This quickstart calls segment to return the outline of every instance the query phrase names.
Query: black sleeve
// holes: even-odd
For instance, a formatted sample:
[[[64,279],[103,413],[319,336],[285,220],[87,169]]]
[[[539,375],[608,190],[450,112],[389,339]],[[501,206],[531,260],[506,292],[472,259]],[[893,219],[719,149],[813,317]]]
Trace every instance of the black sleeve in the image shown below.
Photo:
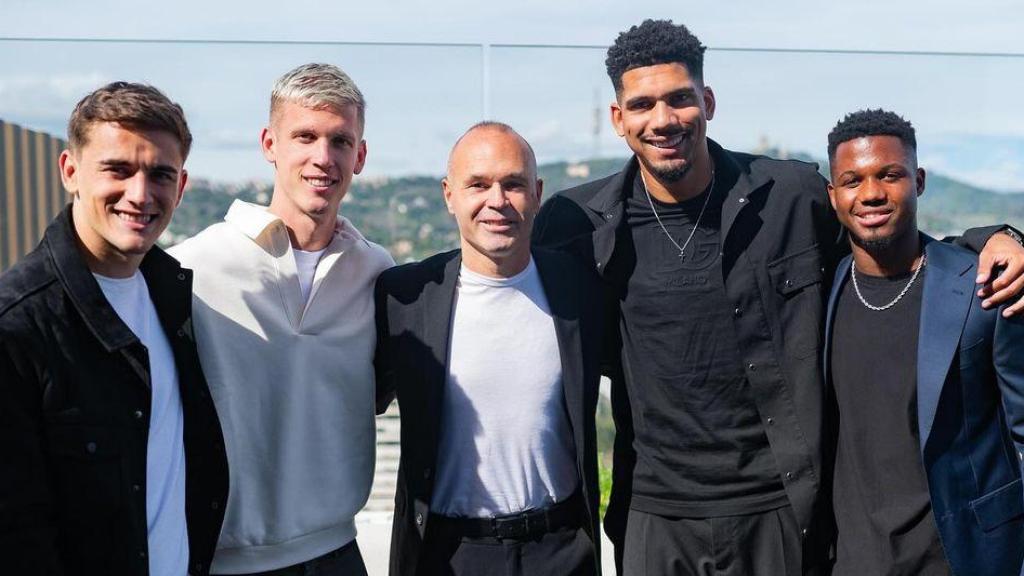
[[[534,221],[531,236],[531,245],[538,247],[547,247],[554,244],[553,235],[550,231],[551,221],[557,218],[552,215],[557,209],[558,198],[557,196],[544,203],[543,203]]]
[[[0,557],[6,573],[24,575],[63,575],[56,543],[57,536],[55,514],[44,450],[44,431],[42,413],[42,392],[34,365],[17,349],[12,339],[0,334],[0,435],[5,445],[3,468],[0,472]]]
[[[969,249],[976,253],[980,253],[990,238],[1010,226],[1004,224],[1002,225],[997,225],[968,229],[960,237],[947,237],[942,240],[945,242],[951,242],[955,244]]]
[[[564,250],[582,236],[588,235],[594,231],[594,226],[582,208],[573,201],[561,195],[556,195],[543,204],[534,222],[531,237],[532,246]]]
[[[823,274],[826,287],[830,286],[838,263],[851,252],[845,228],[841,225],[828,197],[828,182],[821,174],[815,173],[814,180],[806,185],[816,188],[824,198],[821,212],[818,216],[818,240],[824,260],[823,265],[825,269]]]
[[[613,545],[617,574],[622,574],[623,551],[632,492],[632,481],[637,457],[633,447],[634,436],[632,422],[631,407],[622,372],[618,369],[614,374],[607,374],[611,381],[611,401],[613,417],[615,424],[615,437],[613,451],[612,476],[612,486],[608,505],[604,519],[604,530]]]
[[[376,414],[383,414],[395,398],[394,369],[388,357],[389,329],[387,314],[387,298],[382,277],[378,277],[374,290],[376,341],[374,360],[376,395]]]

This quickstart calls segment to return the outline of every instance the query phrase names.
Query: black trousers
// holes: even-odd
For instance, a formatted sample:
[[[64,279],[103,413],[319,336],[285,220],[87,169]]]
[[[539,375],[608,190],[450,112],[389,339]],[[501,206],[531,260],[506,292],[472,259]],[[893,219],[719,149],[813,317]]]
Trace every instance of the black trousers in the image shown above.
[[[583,528],[563,528],[528,539],[519,540],[490,537],[471,538],[460,534],[457,529],[436,523],[428,524],[418,574],[425,576],[597,576],[597,569],[593,542]]]
[[[353,540],[344,546],[317,558],[291,566],[274,570],[243,576],[367,576],[366,568],[356,541]]]
[[[624,547],[623,570],[625,576],[794,576],[828,574],[828,564],[813,566],[805,565],[802,535],[791,507],[786,506],[778,509],[749,515],[708,518],[676,518],[630,510]]]

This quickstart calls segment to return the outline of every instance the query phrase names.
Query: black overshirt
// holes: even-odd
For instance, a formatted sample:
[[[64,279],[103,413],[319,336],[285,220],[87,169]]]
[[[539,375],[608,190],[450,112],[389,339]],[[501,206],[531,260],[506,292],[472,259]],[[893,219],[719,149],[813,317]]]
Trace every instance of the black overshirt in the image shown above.
[[[724,191],[719,189],[675,205],[647,198],[641,178],[637,175],[631,196],[626,201],[626,215],[636,254],[636,266],[623,293],[620,324],[623,337],[623,362],[627,380],[644,394],[635,394],[633,411],[641,416],[634,422],[637,463],[634,474],[632,507],[643,511],[670,516],[705,517],[747,514],[776,508],[786,503],[786,496],[744,372],[733,323],[733,311],[725,295],[720,248],[720,223]],[[680,247],[686,242],[707,199],[707,207],[682,259],[666,230]],[[654,201],[661,225],[651,208]]]
[[[919,443],[916,384],[918,334],[923,280],[927,266],[902,299],[886,311],[871,311],[858,300],[851,280],[843,286],[837,307],[831,350],[831,374],[839,412],[839,430],[833,499],[838,530],[838,550],[834,576],[857,576],[867,574],[899,576],[949,575],[932,512],[928,487],[921,459]],[[863,298],[876,307],[892,301],[909,282],[910,274],[890,278],[856,275]]]

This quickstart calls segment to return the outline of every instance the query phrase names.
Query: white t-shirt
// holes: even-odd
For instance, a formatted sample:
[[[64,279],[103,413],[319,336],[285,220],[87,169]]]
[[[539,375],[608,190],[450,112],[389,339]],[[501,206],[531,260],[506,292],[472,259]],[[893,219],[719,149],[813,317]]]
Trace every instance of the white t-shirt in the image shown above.
[[[149,550],[149,567],[151,576],[183,576],[187,574],[189,553],[185,509],[185,463],[183,441],[183,413],[180,399],[178,378],[172,350],[160,323],[143,275],[138,271],[128,279],[110,278],[94,274],[106,298],[121,319],[139,339],[148,351],[152,397],[147,450],[146,485],[146,504]]]
[[[559,349],[553,318],[532,258],[525,271],[506,279],[488,278],[461,267],[451,330],[448,373],[442,408],[435,489],[432,498],[432,511],[451,517],[488,517],[547,507],[570,496],[579,484],[572,433],[565,405]]]
[[[303,303],[307,303],[309,299],[313,284],[317,265],[326,248],[315,251],[306,251],[297,249],[293,249],[296,265],[296,269],[302,295],[302,299]]]

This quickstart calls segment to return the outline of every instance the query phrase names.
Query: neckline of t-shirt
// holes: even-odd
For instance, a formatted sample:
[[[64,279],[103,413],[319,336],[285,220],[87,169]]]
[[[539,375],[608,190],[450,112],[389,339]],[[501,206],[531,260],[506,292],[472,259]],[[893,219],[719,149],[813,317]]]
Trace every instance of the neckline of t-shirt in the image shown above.
[[[494,287],[511,287],[519,284],[536,271],[536,267],[532,255],[525,269],[520,272],[510,277],[502,278],[487,276],[471,270],[463,262],[460,267],[460,279],[465,283]]]
[[[718,187],[717,181],[713,179],[700,194],[682,201],[676,202],[667,202],[660,200],[652,195],[648,196],[643,179],[638,170],[635,177],[633,189],[632,200],[639,204],[643,204],[649,206],[651,202],[660,210],[687,212],[699,210],[702,208],[707,198],[708,194],[713,194]],[[710,200],[708,200],[708,209],[712,208]]]
[[[93,275],[99,283],[114,287],[128,287],[136,285],[142,278],[142,273],[136,269],[132,276],[125,278],[118,278],[106,276],[92,271]]]
[[[911,278],[915,271],[911,270],[902,274],[888,276],[884,275],[872,275],[864,272],[858,269],[856,273],[858,282],[865,282],[881,286],[896,283],[905,282]],[[925,274],[926,270],[921,270],[921,275]]]
[[[293,252],[298,260],[300,258],[311,260],[318,260],[323,255],[326,250],[326,247],[321,249],[313,251],[307,251],[295,248],[293,248]]]

